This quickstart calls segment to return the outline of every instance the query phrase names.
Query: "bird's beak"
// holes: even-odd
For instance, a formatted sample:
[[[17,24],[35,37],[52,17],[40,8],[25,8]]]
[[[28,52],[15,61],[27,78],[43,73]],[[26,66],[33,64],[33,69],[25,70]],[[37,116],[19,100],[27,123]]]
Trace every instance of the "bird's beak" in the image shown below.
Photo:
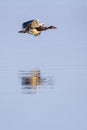
[[[54,26],[53,29],[57,29],[58,28]]]

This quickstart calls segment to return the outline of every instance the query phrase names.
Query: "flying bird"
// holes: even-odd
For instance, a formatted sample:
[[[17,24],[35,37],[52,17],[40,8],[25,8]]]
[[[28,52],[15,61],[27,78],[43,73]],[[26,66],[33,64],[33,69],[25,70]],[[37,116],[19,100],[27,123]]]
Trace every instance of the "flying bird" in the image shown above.
[[[40,35],[42,31],[44,31],[50,29],[56,29],[58,28],[54,26],[50,26],[46,27],[44,23],[39,23],[39,19],[34,19],[23,23],[22,26],[23,30],[19,31],[19,33],[28,33],[33,35],[36,36]]]

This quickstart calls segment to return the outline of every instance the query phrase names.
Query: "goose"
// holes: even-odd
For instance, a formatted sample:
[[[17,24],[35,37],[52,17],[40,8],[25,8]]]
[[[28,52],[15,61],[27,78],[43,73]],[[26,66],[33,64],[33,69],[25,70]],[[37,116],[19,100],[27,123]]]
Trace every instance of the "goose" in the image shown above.
[[[46,27],[44,23],[39,24],[41,23],[39,23],[39,19],[34,19],[23,23],[22,26],[23,30],[19,31],[19,33],[26,33],[36,36],[40,35],[42,31],[44,31],[50,29],[56,29],[58,28],[54,26],[50,26]]]

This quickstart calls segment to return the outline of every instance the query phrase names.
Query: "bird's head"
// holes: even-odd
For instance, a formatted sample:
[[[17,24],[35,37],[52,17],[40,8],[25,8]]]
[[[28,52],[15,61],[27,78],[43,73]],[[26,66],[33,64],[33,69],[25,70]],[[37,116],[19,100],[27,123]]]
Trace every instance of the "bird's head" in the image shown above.
[[[57,29],[57,27],[53,26],[48,27],[51,29]]]

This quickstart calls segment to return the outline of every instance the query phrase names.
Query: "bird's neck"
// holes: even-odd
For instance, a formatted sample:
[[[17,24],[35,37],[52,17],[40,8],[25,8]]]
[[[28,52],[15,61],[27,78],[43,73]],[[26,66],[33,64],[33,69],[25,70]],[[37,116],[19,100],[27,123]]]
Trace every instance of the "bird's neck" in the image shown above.
[[[46,27],[49,29],[52,29],[52,27],[50,26]]]

